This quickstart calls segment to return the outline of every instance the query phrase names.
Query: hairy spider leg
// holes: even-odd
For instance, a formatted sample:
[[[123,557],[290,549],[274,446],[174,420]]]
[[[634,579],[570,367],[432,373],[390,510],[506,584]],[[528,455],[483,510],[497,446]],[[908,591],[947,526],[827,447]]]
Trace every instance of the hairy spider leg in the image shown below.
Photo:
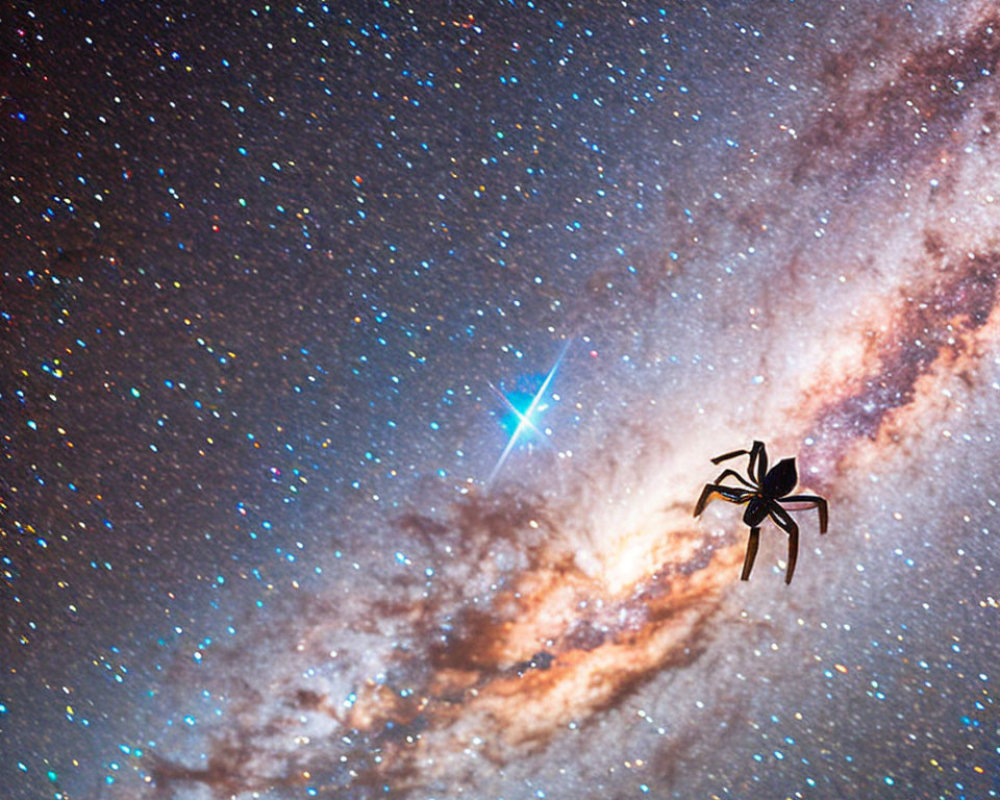
[[[788,559],[785,580],[786,584],[790,583],[795,570],[797,559],[799,530],[797,525],[788,513],[778,503],[772,503],[769,513],[773,521],[780,527],[788,533]]]
[[[828,520],[828,502],[823,498],[815,495],[807,494],[801,494],[799,495],[792,495],[781,498],[782,502],[807,502],[812,504],[812,507],[817,507],[819,512],[820,532],[822,534],[826,533]]]
[[[723,485],[716,483],[710,483],[705,485],[702,493],[696,505],[693,515],[696,517],[700,515],[706,505],[717,496],[729,502],[738,504],[744,502],[753,493],[745,489]]]
[[[746,555],[740,580],[747,581],[751,572],[759,546],[759,527],[751,527],[750,530]]]
[[[726,477],[731,475],[749,488],[754,489],[758,488],[753,484],[734,470],[730,469],[725,469],[713,482],[717,484],[721,482]]]

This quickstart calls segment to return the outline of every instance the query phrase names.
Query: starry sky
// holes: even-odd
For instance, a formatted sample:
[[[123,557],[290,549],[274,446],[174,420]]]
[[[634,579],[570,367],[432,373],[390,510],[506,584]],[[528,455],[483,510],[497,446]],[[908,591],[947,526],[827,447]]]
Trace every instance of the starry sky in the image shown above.
[[[984,798],[1000,796],[998,414],[1000,395],[1000,13],[986,0],[684,2],[106,2],[6,2],[0,15],[0,203],[0,349],[0,784],[13,800],[377,798]],[[796,456],[801,488],[830,500],[830,529],[821,539],[815,510],[793,509],[802,537],[794,582],[784,585],[788,537],[768,521],[750,581],[738,580],[747,542],[740,508],[718,501],[694,518],[694,501],[720,470],[710,458],[766,440],[771,459]]]

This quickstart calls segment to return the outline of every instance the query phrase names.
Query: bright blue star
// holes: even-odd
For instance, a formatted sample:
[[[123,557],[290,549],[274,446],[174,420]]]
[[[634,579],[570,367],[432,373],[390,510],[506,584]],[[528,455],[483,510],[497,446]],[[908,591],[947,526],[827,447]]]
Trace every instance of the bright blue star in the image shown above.
[[[545,409],[547,405],[542,402],[546,392],[572,340],[568,340],[563,346],[555,362],[546,375],[541,385],[533,395],[523,395],[519,399],[516,394],[506,394],[492,387],[503,399],[517,420],[516,426],[511,434],[505,447],[491,473],[487,481],[487,485],[492,484],[510,453],[522,437],[531,432],[541,436],[541,433],[535,423],[536,414]],[[529,396],[530,400],[525,407],[523,399]]]

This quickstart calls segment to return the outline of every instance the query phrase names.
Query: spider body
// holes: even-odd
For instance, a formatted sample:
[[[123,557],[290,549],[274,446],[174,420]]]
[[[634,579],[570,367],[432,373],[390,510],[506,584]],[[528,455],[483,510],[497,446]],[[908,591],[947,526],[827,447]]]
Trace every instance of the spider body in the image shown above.
[[[761,523],[769,517],[780,528],[788,534],[789,546],[785,582],[790,583],[796,566],[798,547],[798,526],[782,503],[805,503],[818,509],[821,535],[827,531],[828,505],[824,498],[810,494],[791,494],[798,480],[794,457],[783,459],[769,470],[767,452],[763,442],[754,441],[751,450],[736,450],[711,459],[714,464],[744,455],[749,455],[747,478],[732,469],[726,469],[711,483],[706,484],[694,510],[694,516],[699,516],[707,504],[717,498],[736,504],[746,505],[742,520],[750,529],[747,551],[740,580],[748,580],[757,553]],[[734,478],[743,486],[735,486],[721,482],[728,477]]]

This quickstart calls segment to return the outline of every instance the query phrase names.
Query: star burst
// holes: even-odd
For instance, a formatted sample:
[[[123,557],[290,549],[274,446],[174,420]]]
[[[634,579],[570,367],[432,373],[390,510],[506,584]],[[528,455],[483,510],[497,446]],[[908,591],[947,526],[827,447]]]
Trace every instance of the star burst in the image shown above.
[[[536,423],[537,415],[548,407],[543,401],[545,394],[557,371],[569,347],[571,340],[567,340],[536,392],[531,396],[526,408],[523,403],[516,403],[513,398],[518,394],[503,392],[491,384],[491,388],[501,397],[514,416],[517,422],[487,481],[487,485],[491,485],[502,468],[506,460],[520,439],[532,433],[540,437],[543,435]]]

